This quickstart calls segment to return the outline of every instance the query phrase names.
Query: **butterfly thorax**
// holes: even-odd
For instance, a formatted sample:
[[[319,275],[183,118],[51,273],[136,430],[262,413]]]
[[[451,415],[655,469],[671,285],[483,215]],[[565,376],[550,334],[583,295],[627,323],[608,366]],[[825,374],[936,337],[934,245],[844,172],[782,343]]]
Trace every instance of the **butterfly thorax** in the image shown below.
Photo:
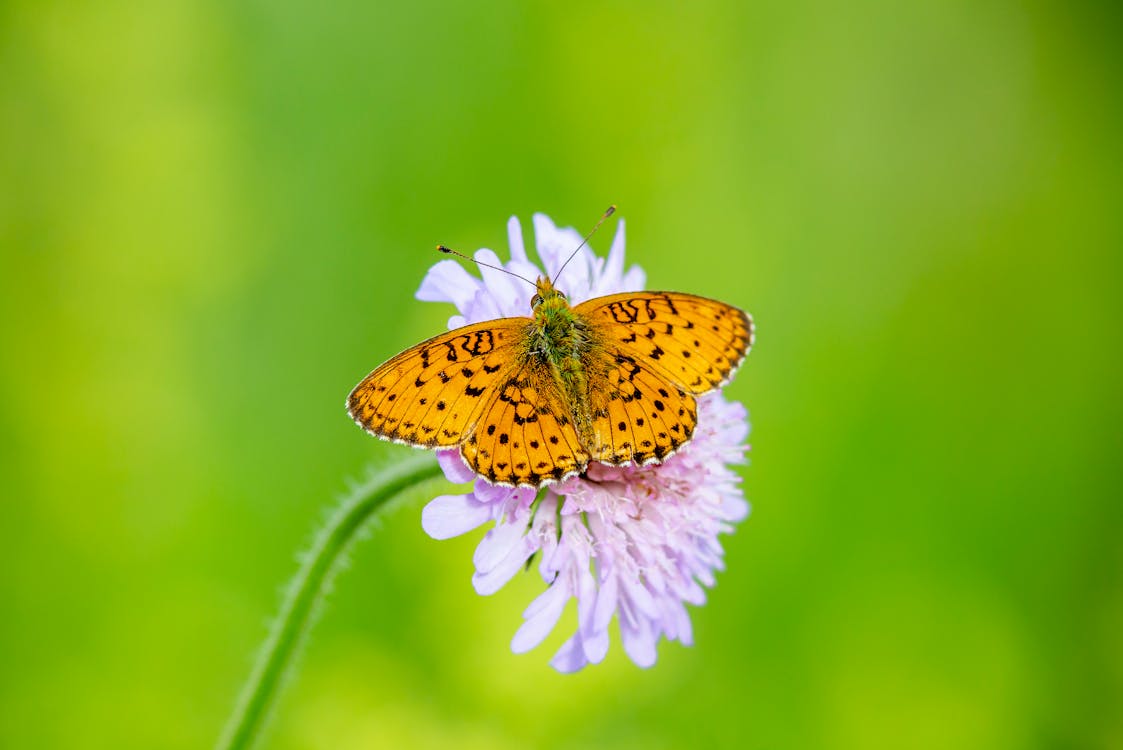
[[[564,294],[553,287],[548,279],[539,279],[538,292],[533,300],[534,340],[531,350],[552,367],[564,381],[579,373],[581,369],[581,360],[587,350],[589,342],[587,328],[569,304]]]

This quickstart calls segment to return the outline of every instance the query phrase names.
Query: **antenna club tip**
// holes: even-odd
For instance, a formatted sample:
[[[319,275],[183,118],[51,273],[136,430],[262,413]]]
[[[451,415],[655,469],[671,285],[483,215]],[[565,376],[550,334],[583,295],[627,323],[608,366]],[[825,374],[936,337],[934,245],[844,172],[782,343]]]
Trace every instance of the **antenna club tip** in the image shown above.
[[[611,204],[605,213],[605,216],[611,216],[616,211],[617,207],[615,204]]]
[[[450,248],[447,247],[442,244],[438,244],[436,247],[437,250],[442,253],[448,254],[452,252]]]

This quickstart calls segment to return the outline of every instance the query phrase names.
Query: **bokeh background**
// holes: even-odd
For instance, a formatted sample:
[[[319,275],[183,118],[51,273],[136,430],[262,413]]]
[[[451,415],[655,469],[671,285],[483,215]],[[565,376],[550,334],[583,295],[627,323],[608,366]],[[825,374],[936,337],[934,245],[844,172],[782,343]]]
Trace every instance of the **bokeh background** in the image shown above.
[[[0,562],[0,747],[197,748],[213,744],[303,546],[349,480],[408,451],[368,438],[346,419],[342,400],[355,381],[392,353],[442,329],[452,309],[411,299],[439,243],[506,252],[506,218],[541,211],[584,230],[614,201],[627,221],[630,259],[646,267],[650,284],[719,297],[753,312],[760,342],[729,391],[753,410],[753,462],[743,472],[755,512],[726,543],[728,568],[695,619],[697,646],[663,644],[654,670],[634,668],[616,643],[605,664],[565,677],[546,665],[574,616],[537,652],[513,657],[507,645],[540,581],[530,573],[487,600],[470,588],[470,556],[479,534],[439,544],[422,534],[416,496],[356,550],[281,701],[262,748],[1123,748],[1123,555],[1120,492],[1120,251],[1123,246],[1120,16],[1118,4],[995,2],[526,3],[9,2],[0,5]],[[610,224],[592,244],[603,252],[614,230]]]

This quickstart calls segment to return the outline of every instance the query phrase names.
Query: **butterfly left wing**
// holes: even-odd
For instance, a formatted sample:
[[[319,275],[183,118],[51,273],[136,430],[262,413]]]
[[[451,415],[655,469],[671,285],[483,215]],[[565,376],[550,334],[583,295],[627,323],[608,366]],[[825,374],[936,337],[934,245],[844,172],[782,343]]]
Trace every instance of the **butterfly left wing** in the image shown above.
[[[737,308],[712,299],[675,292],[631,292],[595,298],[575,306],[575,311],[585,317],[591,327],[600,333],[606,347],[622,351],[659,375],[694,395],[710,391],[728,382],[753,343],[754,331],[751,317]]]
[[[422,447],[435,448],[459,445],[470,435],[477,416],[496,394],[496,386],[509,376],[515,365],[517,346],[531,321],[525,318],[505,318],[466,326],[431,338],[399,354],[377,368],[359,383],[348,397],[348,412],[364,429],[381,438]]]
[[[489,481],[498,485],[537,487],[551,481],[559,481],[585,470],[590,456],[578,437],[568,401],[545,362],[531,358],[509,373],[497,387],[495,395],[476,420],[474,430],[462,445],[461,453],[466,463]]]

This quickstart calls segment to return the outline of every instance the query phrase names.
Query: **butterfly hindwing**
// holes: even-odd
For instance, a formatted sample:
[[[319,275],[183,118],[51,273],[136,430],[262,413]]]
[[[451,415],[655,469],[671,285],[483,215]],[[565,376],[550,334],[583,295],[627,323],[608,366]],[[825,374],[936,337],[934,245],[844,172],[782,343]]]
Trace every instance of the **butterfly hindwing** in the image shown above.
[[[596,298],[577,305],[575,311],[584,316],[604,336],[606,345],[619,348],[656,373],[681,386],[687,393],[701,394],[725,384],[744,358],[753,342],[752,318],[736,307],[712,299],[674,292],[631,292]]]
[[[467,326],[436,336],[401,353],[377,368],[357,385],[348,398],[348,412],[366,429],[377,436],[413,445],[434,448],[460,445],[470,433],[478,415],[495,396],[497,384],[510,377],[515,361],[515,353],[529,323],[526,318],[505,318]]]
[[[584,470],[590,455],[581,445],[566,401],[555,382],[544,368],[528,362],[524,367],[509,376],[498,386],[495,397],[485,408],[477,420],[475,430],[462,445],[462,457],[472,469],[495,484],[536,487],[547,481],[556,481]]]
[[[592,459],[614,465],[659,463],[692,438],[697,421],[697,410],[694,398],[681,387],[673,384],[626,352],[619,350],[614,353],[614,365],[591,383],[593,430],[597,445],[592,448]]]

